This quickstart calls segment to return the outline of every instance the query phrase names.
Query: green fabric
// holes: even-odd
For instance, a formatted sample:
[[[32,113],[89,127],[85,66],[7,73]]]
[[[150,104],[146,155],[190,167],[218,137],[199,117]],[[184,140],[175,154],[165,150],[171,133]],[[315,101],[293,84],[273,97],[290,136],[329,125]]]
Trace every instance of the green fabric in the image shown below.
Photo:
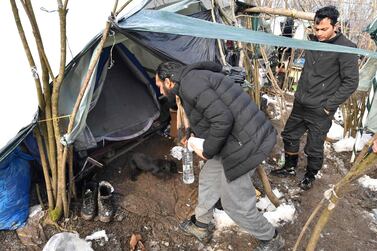
[[[370,24],[369,24],[365,31],[369,33],[374,40],[376,44],[377,42],[377,18]]]
[[[377,68],[377,59],[375,58],[370,58],[366,63],[360,70],[359,75],[359,82],[358,89],[356,90],[363,91],[368,91],[370,88],[372,84],[374,78],[376,74]]]

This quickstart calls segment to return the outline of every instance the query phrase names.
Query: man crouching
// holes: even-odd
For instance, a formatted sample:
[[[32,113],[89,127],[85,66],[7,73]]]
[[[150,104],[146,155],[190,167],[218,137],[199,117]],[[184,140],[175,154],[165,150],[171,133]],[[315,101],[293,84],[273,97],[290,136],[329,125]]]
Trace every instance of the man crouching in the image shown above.
[[[203,150],[193,147],[197,155],[208,160],[199,174],[198,203],[195,210],[195,215],[181,223],[180,227],[186,234],[193,235],[201,241],[209,240],[211,236],[210,223],[213,217],[213,208],[220,198],[225,211],[235,223],[260,240],[260,244],[256,250],[280,250],[284,245],[284,240],[278,232],[256,208],[256,194],[251,178],[257,166],[268,156],[276,142],[276,132],[270,122],[238,84],[222,73],[222,65],[210,62],[202,62],[186,66],[173,62],[166,62],[158,66],[156,76],[156,84],[163,95],[173,99],[177,95],[180,99],[190,124],[191,129],[196,137],[205,139],[203,146]]]

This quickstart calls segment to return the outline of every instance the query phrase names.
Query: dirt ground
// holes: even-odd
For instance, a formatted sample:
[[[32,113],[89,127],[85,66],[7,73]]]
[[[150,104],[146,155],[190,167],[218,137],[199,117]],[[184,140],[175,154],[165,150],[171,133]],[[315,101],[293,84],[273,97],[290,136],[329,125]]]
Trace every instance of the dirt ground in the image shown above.
[[[74,202],[72,206],[72,216],[67,220],[59,224],[68,231],[77,231],[82,238],[99,230],[105,230],[109,238],[108,242],[102,241],[93,241],[92,246],[95,250],[129,250],[129,241],[132,234],[140,234],[146,250],[233,250],[240,251],[253,250],[258,242],[251,236],[236,229],[230,229],[216,234],[211,242],[205,246],[192,237],[187,237],[180,232],[177,226],[179,221],[191,215],[195,207],[197,195],[197,176],[200,170],[196,164],[196,179],[194,184],[188,185],[183,184],[180,173],[164,178],[158,178],[150,173],[142,173],[135,181],[131,181],[128,174],[127,163],[128,154],[125,155],[108,165],[97,175],[97,179],[110,181],[115,188],[114,199],[116,214],[113,221],[109,223],[102,223],[96,218],[92,221],[84,221],[79,214],[80,202]],[[371,230],[371,219],[366,213],[377,207],[377,194],[364,189],[355,183],[351,187],[350,192],[342,199],[321,236],[317,250],[377,250],[377,244],[376,231]],[[270,177],[273,188],[277,188],[284,193],[286,199],[292,200],[296,208],[296,217],[293,223],[288,223],[278,229],[286,240],[286,250],[291,250],[302,228],[312,211],[323,196],[323,192],[329,188],[329,184],[335,184],[350,167],[349,160],[351,154],[340,154],[333,152],[330,147],[326,147],[326,161],[324,167],[321,171],[321,176],[310,191],[299,191],[298,184],[304,173],[305,158],[301,155],[297,177],[285,179]],[[166,155],[170,158],[169,151],[175,144],[171,139],[159,135],[155,135],[131,151],[144,153],[156,158],[162,158]],[[0,231],[1,250],[28,250],[21,242],[14,231]],[[271,166],[276,166],[281,150],[281,143],[279,141],[267,163]],[[47,239],[59,231],[56,227],[49,225],[43,227]],[[43,247],[42,243],[38,246]]]

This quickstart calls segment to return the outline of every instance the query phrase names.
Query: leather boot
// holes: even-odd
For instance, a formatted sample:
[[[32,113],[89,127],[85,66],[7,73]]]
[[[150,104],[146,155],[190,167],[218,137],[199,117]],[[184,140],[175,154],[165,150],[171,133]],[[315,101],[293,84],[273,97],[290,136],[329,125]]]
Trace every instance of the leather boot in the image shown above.
[[[112,201],[112,194],[114,190],[114,189],[110,183],[106,181],[101,181],[99,185],[98,194],[98,212],[99,220],[102,222],[110,222],[114,213],[114,211]]]
[[[285,162],[283,167],[279,169],[273,170],[271,172],[272,175],[277,176],[284,177],[291,176],[295,176],[296,174],[295,168],[297,167],[298,159],[298,155],[292,155],[285,153]]]
[[[81,217],[85,220],[92,220],[96,214],[97,212],[97,194],[98,184],[95,182],[91,181],[86,183],[84,188],[84,192],[81,209]]]
[[[304,176],[303,180],[299,183],[301,189],[305,190],[305,191],[310,189],[311,188],[312,188],[314,180],[315,180],[315,175],[311,173],[307,172]]]

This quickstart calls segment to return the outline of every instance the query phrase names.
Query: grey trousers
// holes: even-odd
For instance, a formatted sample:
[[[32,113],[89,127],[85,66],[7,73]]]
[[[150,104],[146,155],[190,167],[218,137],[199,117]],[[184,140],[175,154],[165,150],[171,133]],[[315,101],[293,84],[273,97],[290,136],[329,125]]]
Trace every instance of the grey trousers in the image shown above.
[[[275,231],[275,229],[260,212],[256,209],[256,196],[255,189],[252,183],[251,177],[254,173],[255,169],[231,182],[228,182],[225,176],[223,166],[220,158],[216,156],[212,159],[208,160],[202,169],[199,175],[199,185],[198,204],[195,210],[196,219],[200,222],[207,224],[212,220],[214,206],[219,199],[221,198],[222,205],[225,211],[234,222],[259,240],[269,240],[273,238]]]

